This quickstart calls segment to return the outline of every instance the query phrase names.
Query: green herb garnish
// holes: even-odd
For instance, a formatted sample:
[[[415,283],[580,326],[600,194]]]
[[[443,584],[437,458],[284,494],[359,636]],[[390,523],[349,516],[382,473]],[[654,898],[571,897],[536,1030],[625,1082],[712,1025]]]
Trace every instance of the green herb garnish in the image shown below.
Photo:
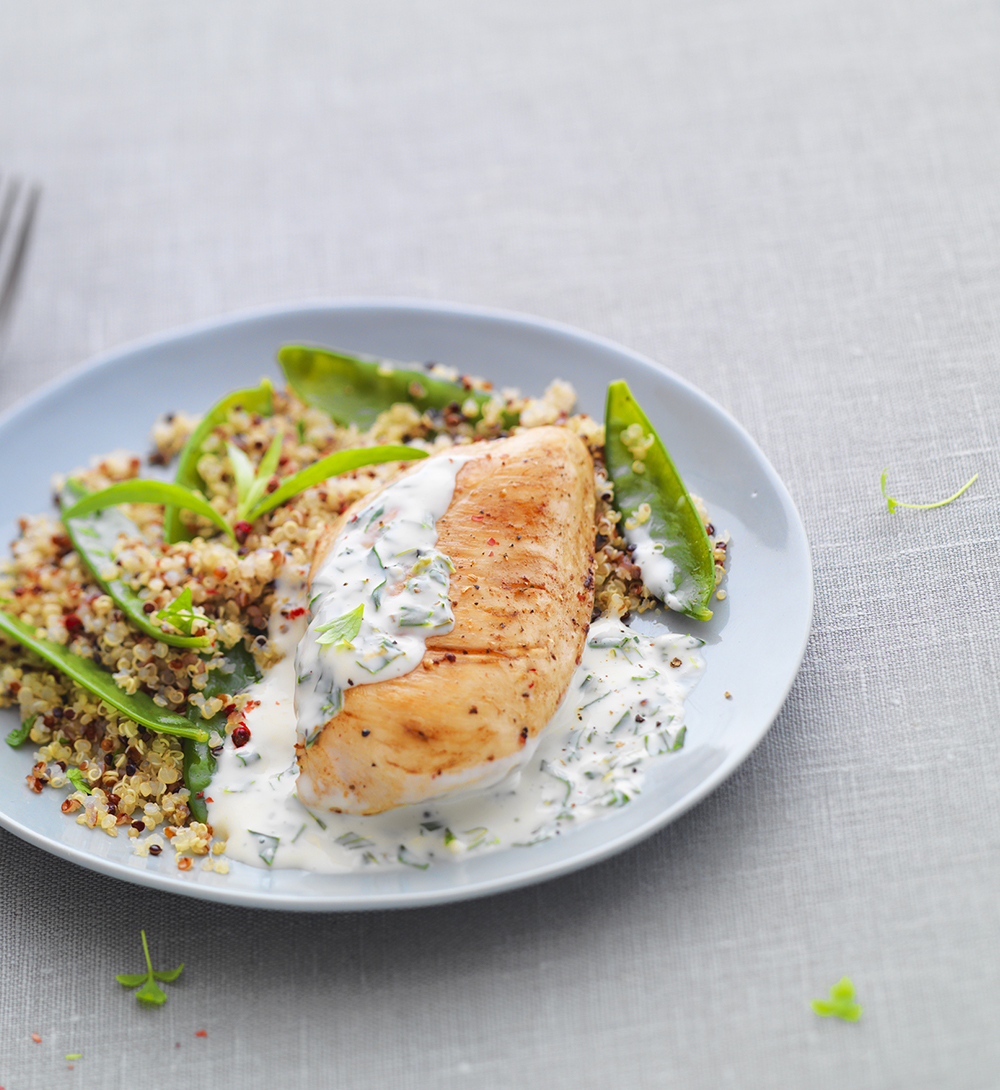
[[[367,660],[356,660],[356,665],[371,674],[375,674],[386,668],[389,664],[407,653],[393,641],[383,637],[379,651],[369,656]]]
[[[399,619],[398,623],[400,627],[429,627],[433,618],[433,611],[421,606],[403,605],[400,609]]]
[[[37,718],[37,714],[31,716],[9,732],[6,737],[7,744],[13,747],[17,747],[26,741]]]
[[[269,834],[261,833],[248,828],[247,832],[257,839],[258,845],[258,855],[268,866],[272,865],[277,850],[280,842],[280,838]]]
[[[92,789],[81,769],[74,767],[69,767],[66,771],[65,775],[75,789],[83,792],[87,794],[92,794]]]
[[[231,442],[226,444],[237,488],[237,519],[246,519],[265,494],[269,481],[277,468],[281,453],[283,430],[279,428],[270,446],[256,469],[242,450]]]
[[[190,587],[185,587],[181,594],[169,604],[154,615],[158,621],[170,623],[173,627],[187,636],[191,636],[196,623],[206,627],[209,619],[194,609]]]
[[[613,636],[604,636],[594,637],[588,640],[588,646],[597,649],[609,649],[613,648],[624,649],[629,643],[638,644],[638,636],[630,635],[621,636],[615,635]]]
[[[426,870],[430,866],[429,862],[420,862],[405,845],[400,845],[397,856],[398,863],[399,862],[417,869]]]
[[[882,470],[880,485],[882,494],[887,503],[888,509],[891,514],[897,507],[902,507],[914,509],[930,509],[947,505],[956,499],[971,486],[978,477],[978,473],[974,474],[972,478],[956,492],[948,498],[934,503],[920,504],[905,503],[887,495],[886,490],[886,479],[888,471],[888,467]]]
[[[114,978],[125,987],[136,988],[135,997],[141,1003],[160,1006],[166,1001],[167,996],[156,982],[161,981],[170,983],[178,978],[184,967],[183,963],[175,969],[166,971],[157,971],[153,970],[149,953],[146,936],[143,929],[141,936],[147,971],[140,974],[119,974]]]
[[[565,776],[560,774],[559,770],[554,761],[543,761],[540,766],[542,771],[551,776],[559,782],[563,784],[565,788],[565,794],[559,805],[565,805],[570,799],[572,792],[572,782]]]
[[[373,847],[375,842],[368,837],[349,831],[336,838],[336,842],[342,845],[349,850],[364,850]]]
[[[845,976],[829,989],[830,1000],[814,999],[811,1003],[812,1010],[818,1015],[825,1017],[834,1016],[846,1021],[857,1022],[862,1012],[862,1007],[854,1001],[855,997],[855,989],[849,978]]]
[[[361,627],[364,606],[361,602],[356,608],[325,624],[316,627],[315,631],[318,635],[318,643],[322,645],[350,645],[352,640],[357,637]]]

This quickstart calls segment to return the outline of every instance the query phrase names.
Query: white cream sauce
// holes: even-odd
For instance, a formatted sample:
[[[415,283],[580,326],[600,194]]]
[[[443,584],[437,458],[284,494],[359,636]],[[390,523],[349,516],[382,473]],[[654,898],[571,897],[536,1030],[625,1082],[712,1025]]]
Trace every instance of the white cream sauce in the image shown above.
[[[436,523],[450,505],[459,468],[478,452],[458,450],[429,459],[391,483],[350,518],[313,578],[309,626],[295,653],[295,701],[300,739],[309,747],[327,721],[340,710],[345,688],[401,676],[413,670],[423,658],[427,636],[449,633],[455,623],[448,594],[453,562],[437,548]]]
[[[683,699],[698,680],[704,665],[697,638],[666,633],[654,637],[635,633],[615,619],[601,619],[591,626],[582,658],[561,705],[543,733],[534,757],[523,770],[479,795],[401,808],[371,817],[310,811],[296,797],[297,766],[293,749],[297,735],[293,696],[296,676],[292,649],[304,626],[283,621],[276,610],[271,637],[288,652],[247,695],[260,703],[245,715],[252,740],[238,750],[228,737],[207,797],[210,820],[218,837],[228,840],[227,856],[250,864],[330,872],[365,866],[426,866],[483,851],[532,845],[624,804],[642,791],[648,760],[681,747],[685,733]]]
[[[642,572],[642,579],[647,589],[672,610],[683,612],[696,596],[695,582],[691,576],[685,577],[681,570],[665,552],[663,542],[654,540],[645,525],[631,527],[626,524],[623,533],[626,542],[634,547],[632,559]]]

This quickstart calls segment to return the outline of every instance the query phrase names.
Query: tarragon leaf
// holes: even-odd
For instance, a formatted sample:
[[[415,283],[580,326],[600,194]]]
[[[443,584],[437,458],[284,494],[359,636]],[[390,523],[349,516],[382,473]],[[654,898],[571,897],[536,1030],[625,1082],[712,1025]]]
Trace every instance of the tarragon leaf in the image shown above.
[[[325,624],[316,627],[315,631],[318,635],[318,643],[323,645],[349,644],[357,636],[361,627],[364,606],[361,602],[356,608]]]
[[[191,588],[186,586],[181,594],[168,605],[155,614],[157,620],[167,622],[187,636],[191,635],[195,624],[205,625],[209,624],[208,618],[194,610]]]
[[[283,437],[283,429],[279,428],[267,451],[256,469],[244,451],[231,442],[227,443],[227,449],[237,489],[237,514],[240,519],[254,520],[249,517],[266,492],[267,486],[277,467],[280,460]]]
[[[26,741],[37,718],[37,715],[32,715],[27,719],[9,732],[6,737],[7,744],[13,747],[17,747]]]
[[[87,794],[92,794],[92,789],[81,769],[74,767],[68,767],[66,771],[66,777],[76,790],[82,791]]]

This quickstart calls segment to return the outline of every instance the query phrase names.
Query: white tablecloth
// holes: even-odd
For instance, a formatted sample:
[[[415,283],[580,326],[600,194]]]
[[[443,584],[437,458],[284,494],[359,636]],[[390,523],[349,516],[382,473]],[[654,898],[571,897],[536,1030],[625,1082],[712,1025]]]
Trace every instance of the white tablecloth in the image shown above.
[[[0,169],[39,179],[45,195],[0,373],[2,408],[97,353],[166,329],[263,304],[342,296],[416,297],[506,308],[553,318],[619,341],[663,363],[717,399],[758,441],[796,498],[812,543],[816,585],[815,631],[788,703],[759,749],[719,791],[664,831],[615,859],[548,884],[457,905],[391,913],[296,915],[218,906],[139,888],[77,868],[0,831],[0,1085],[8,1089],[121,1086],[493,1088],[984,1088],[1000,1085],[1000,846],[997,599],[998,353],[1000,346],[1000,8],[983,0],[859,0],[462,2],[134,3],[0,0]],[[140,927],[156,935],[162,963],[188,965],[163,1009],[141,1010],[112,977],[135,966]],[[808,1003],[847,973],[865,1010],[857,1025],[816,1017]],[[946,497],[978,470],[980,480],[952,506],[888,514],[877,483],[886,465],[893,495],[919,501]]]

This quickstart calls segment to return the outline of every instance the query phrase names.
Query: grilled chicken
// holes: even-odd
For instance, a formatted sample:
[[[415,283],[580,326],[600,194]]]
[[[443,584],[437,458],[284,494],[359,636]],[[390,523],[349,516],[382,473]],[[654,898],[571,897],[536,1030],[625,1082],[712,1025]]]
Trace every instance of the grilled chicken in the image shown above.
[[[593,464],[583,441],[565,428],[542,427],[487,444],[458,470],[451,506],[437,522],[438,546],[454,563],[449,589],[455,625],[449,633],[428,638],[422,662],[409,674],[347,689],[340,712],[326,722],[313,745],[298,748],[300,797],[308,806],[364,814],[492,786],[521,765],[559,704],[581,655],[593,604],[594,493]],[[318,542],[313,576],[351,514],[350,510]]]

